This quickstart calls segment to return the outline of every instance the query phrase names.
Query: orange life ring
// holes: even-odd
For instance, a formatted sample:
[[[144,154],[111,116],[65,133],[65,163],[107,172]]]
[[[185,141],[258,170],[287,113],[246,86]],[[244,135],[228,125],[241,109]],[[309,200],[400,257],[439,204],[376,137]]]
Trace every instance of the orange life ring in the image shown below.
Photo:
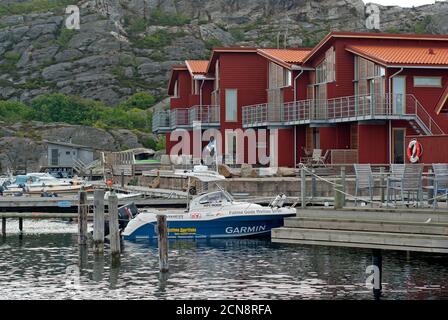
[[[410,162],[413,163],[417,163],[420,159],[423,152],[423,148],[421,144],[415,139],[414,139],[410,141],[407,148],[407,156]]]

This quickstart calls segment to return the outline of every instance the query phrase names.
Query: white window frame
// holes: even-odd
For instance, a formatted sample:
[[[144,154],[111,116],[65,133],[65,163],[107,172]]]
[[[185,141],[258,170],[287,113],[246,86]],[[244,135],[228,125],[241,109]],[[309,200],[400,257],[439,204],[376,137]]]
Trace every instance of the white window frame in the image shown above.
[[[174,92],[173,96],[174,98],[178,98],[179,96],[179,84],[177,79],[174,84]]]
[[[228,122],[237,122],[238,120],[238,90],[229,88],[230,89],[225,89],[225,121]],[[231,91],[233,91],[235,92],[235,96],[234,117],[230,118],[227,116],[229,116],[229,112],[228,111],[230,108],[229,102],[227,93]]]
[[[440,76],[414,76],[413,79],[413,86],[416,87],[426,87],[441,88],[442,86],[442,77]],[[421,80],[424,79],[438,80],[438,84],[437,85],[433,84],[416,84],[416,80]]]

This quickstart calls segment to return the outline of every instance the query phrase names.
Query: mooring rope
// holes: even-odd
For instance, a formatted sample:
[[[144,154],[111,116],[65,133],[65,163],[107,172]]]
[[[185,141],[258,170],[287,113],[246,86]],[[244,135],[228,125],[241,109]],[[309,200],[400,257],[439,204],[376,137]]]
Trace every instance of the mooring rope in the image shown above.
[[[314,172],[307,168],[304,164],[300,163],[299,165],[299,169],[303,169],[304,171],[320,180],[325,182],[338,188],[335,188],[334,187],[334,191],[342,194],[350,198],[372,204],[379,204],[384,207],[384,203],[380,201],[370,200],[353,195],[346,192],[340,189],[339,188],[344,187],[342,184],[339,184],[324,178],[323,177],[318,175]],[[429,198],[426,199],[428,202],[436,200],[440,198],[447,197],[447,194],[437,195],[437,190],[433,191],[436,192],[436,196]],[[386,200],[386,206],[389,206],[389,202],[390,201]],[[293,206],[297,204],[298,202],[297,200],[293,205]],[[383,187],[385,186],[380,186]]]

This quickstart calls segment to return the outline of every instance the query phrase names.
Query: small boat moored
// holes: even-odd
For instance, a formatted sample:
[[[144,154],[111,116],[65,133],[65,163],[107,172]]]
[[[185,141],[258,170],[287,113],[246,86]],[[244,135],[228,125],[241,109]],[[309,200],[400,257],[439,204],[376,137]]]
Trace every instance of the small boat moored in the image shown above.
[[[235,201],[231,195],[216,183],[226,178],[212,171],[208,171],[206,166],[195,166],[194,171],[176,171],[176,174],[198,179],[203,182],[214,182],[218,190],[198,195],[190,201],[187,210],[179,210],[161,211],[150,209],[143,209],[135,216],[131,217],[122,234],[125,240],[133,240],[140,238],[153,239],[157,238],[157,214],[163,214],[167,215],[168,237],[172,239],[220,238],[258,236],[269,236],[272,228],[281,227],[285,217],[294,216],[297,210],[293,207],[282,207],[287,196],[279,194],[269,206],[263,206],[255,203]]]

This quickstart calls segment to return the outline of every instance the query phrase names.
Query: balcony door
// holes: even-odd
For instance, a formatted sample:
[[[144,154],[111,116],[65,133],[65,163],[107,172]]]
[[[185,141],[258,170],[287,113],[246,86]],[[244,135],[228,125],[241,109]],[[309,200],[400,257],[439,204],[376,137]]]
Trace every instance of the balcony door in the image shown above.
[[[405,129],[403,128],[395,128],[392,130],[393,138],[392,147],[393,163],[397,163],[400,164],[404,163],[405,159]]]
[[[403,114],[405,109],[405,105],[406,83],[406,78],[403,76],[395,76],[392,81],[393,105],[393,113],[396,114]]]

